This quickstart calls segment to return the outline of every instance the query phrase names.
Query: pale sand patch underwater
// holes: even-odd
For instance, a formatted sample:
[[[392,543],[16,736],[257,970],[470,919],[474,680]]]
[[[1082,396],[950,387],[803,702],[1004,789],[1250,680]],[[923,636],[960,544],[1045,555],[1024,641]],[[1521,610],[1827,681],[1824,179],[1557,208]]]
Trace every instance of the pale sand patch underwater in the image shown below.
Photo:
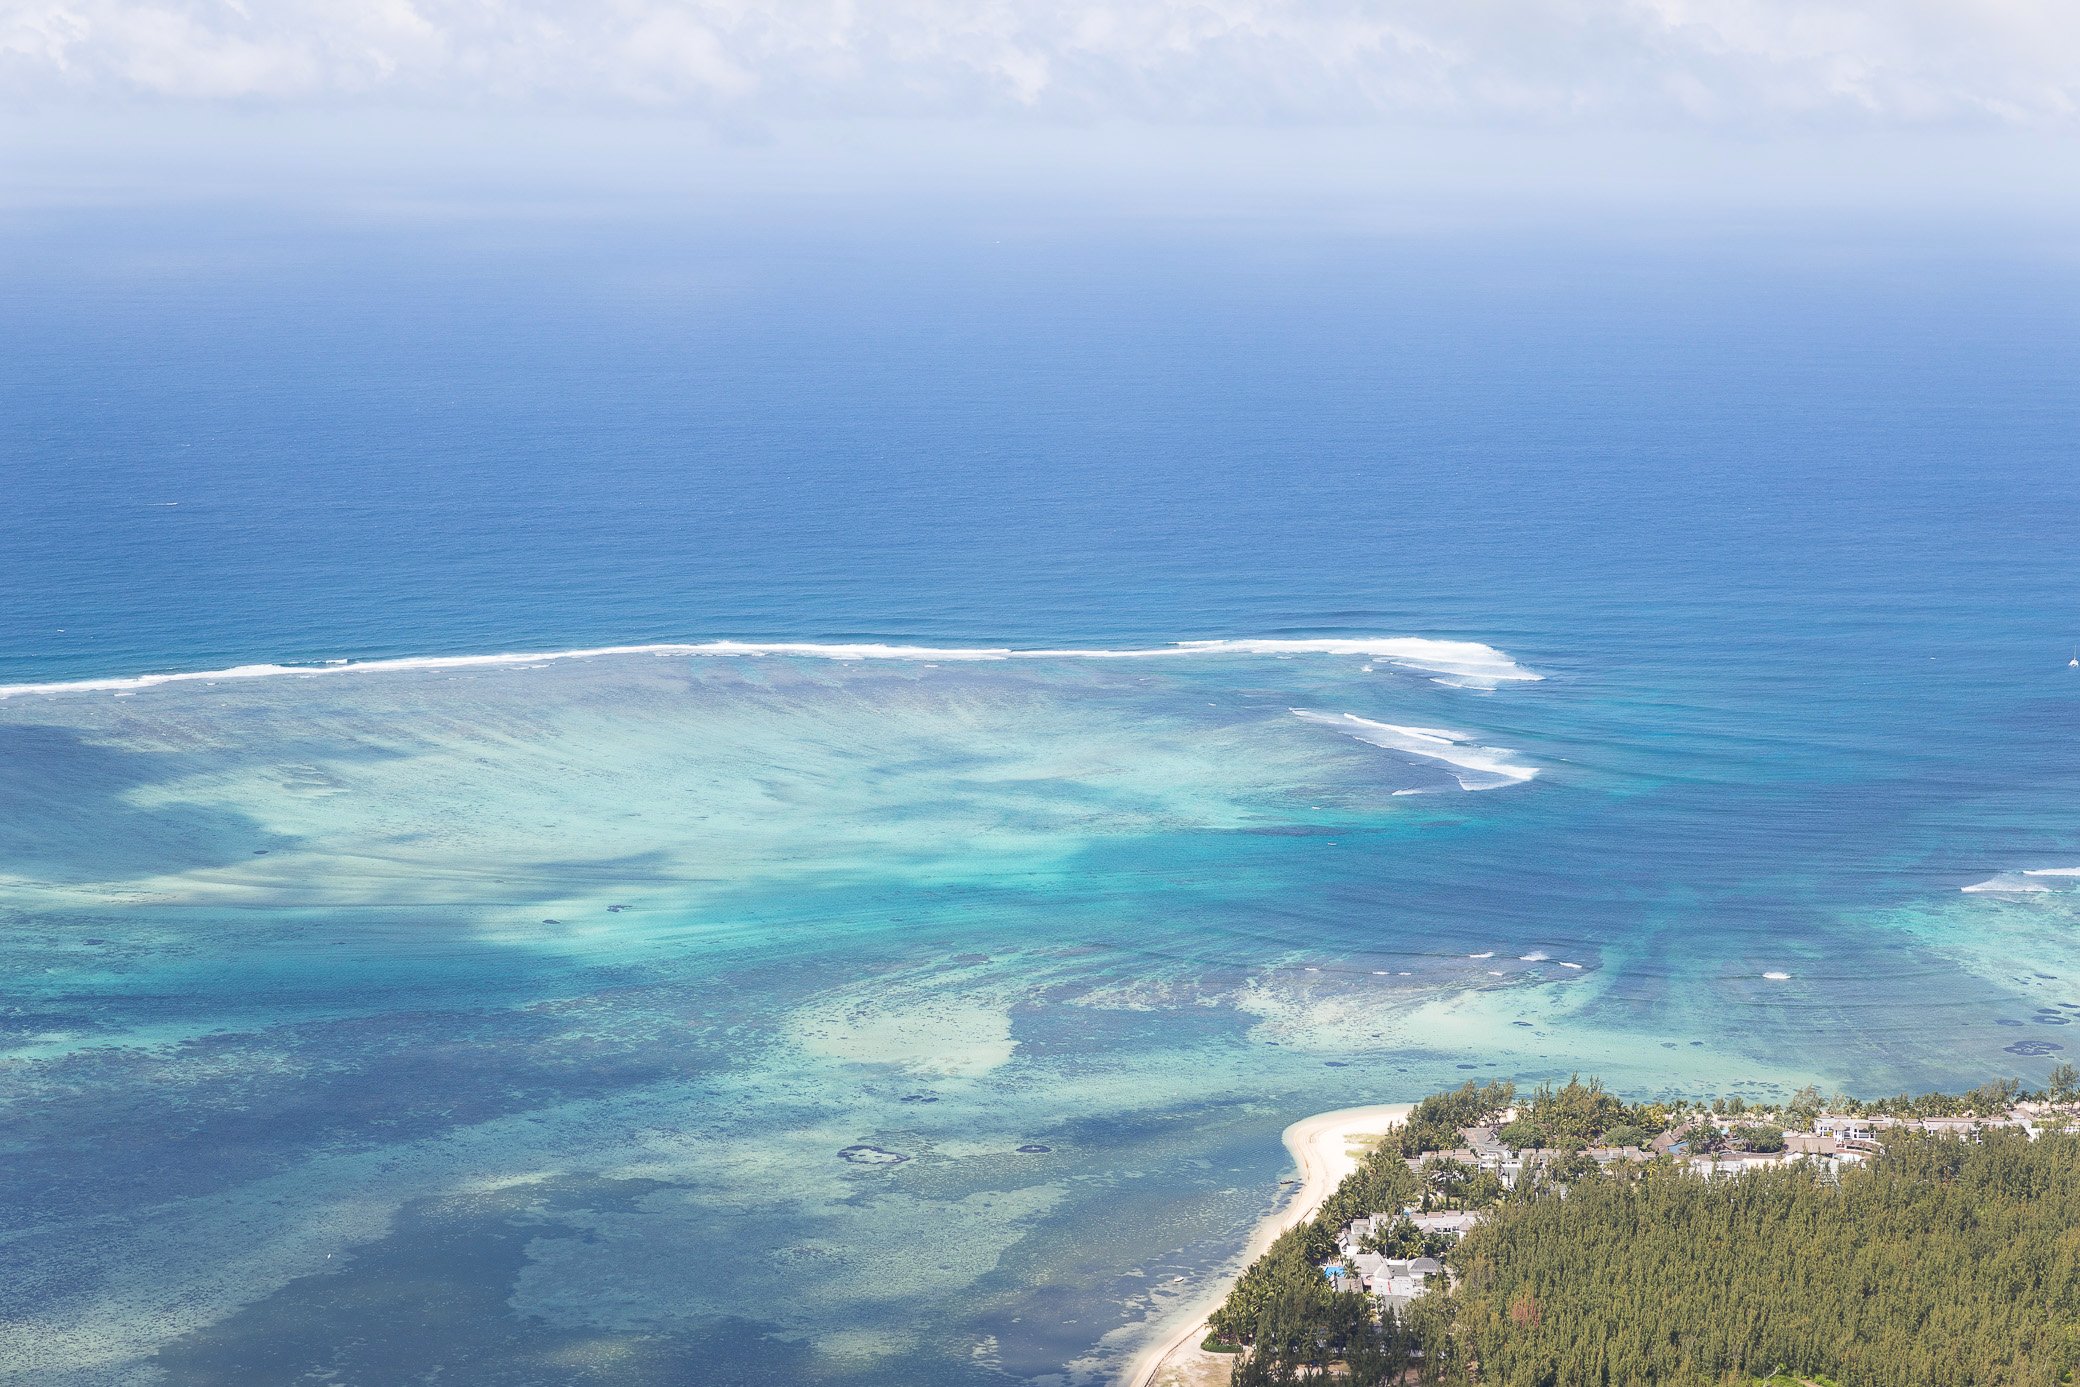
[[[887,1065],[921,1077],[973,1078],[988,1074],[1010,1060],[1016,1048],[1009,1009],[958,996],[923,996],[905,1000],[851,998],[797,1013],[791,1027],[803,1048],[814,1055],[862,1065]]]

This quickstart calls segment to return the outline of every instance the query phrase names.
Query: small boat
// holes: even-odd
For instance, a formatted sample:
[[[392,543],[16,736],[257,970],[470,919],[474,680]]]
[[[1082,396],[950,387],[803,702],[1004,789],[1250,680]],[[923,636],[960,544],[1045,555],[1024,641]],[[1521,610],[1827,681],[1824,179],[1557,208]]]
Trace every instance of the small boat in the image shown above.
[[[2069,660],[2068,668],[2080,668],[2080,647],[2076,647],[2073,658]]]

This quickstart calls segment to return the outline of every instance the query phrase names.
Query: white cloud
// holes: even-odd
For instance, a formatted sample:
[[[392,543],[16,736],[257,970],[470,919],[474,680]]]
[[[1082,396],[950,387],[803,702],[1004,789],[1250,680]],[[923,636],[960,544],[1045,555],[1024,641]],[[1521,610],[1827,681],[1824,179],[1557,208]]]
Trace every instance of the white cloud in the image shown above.
[[[17,102],[69,96],[401,102],[470,106],[517,102],[677,108],[771,119],[878,116],[1121,119],[1186,123],[1373,120],[1683,122],[1732,127],[1816,121],[1869,125],[1975,124],[2065,126],[2080,112],[2080,7],[2062,0],[1088,0],[336,0],[0,0],[0,83]]]

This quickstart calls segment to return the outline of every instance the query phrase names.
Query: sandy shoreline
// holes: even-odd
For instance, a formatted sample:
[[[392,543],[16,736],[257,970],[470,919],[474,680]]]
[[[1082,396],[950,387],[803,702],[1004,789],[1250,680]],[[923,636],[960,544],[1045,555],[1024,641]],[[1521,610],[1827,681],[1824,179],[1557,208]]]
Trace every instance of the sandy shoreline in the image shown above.
[[[1399,1103],[1336,1110],[1305,1118],[1289,1126],[1281,1136],[1301,1175],[1301,1187],[1291,1199],[1260,1222],[1236,1262],[1187,1306],[1165,1317],[1152,1342],[1133,1357],[1120,1381],[1124,1387],[1197,1387],[1204,1382],[1225,1382],[1229,1357],[1202,1352],[1198,1347],[1207,1332],[1206,1320],[1225,1298],[1237,1274],[1269,1247],[1279,1234],[1313,1216],[1344,1178],[1356,1169],[1358,1156],[1370,1143],[1404,1120],[1414,1105]]]

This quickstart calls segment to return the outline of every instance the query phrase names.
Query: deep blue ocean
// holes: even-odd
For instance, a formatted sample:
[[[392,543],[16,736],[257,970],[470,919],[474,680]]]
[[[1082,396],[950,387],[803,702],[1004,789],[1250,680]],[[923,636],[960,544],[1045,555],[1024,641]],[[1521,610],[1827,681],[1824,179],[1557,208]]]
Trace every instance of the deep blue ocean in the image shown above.
[[[31,1383],[1095,1382],[1115,1370],[1172,1292],[1222,1264],[1277,1195],[1280,1128],[1303,1114],[1484,1077],[1600,1072],[1633,1093],[1927,1088],[2043,1074],[2080,1036],[2080,385],[2080,268],[2066,246],[2019,235],[1858,225],[1369,233],[1266,224],[1000,225],[973,218],[754,227],[648,221],[323,219],[214,209],[16,213],[0,231],[0,686],[0,1090],[11,1135],[0,1147],[0,1381]],[[716,641],[932,646],[945,658],[641,656],[53,691],[39,686],[164,672]],[[1297,653],[963,661],[969,647],[1134,651],[1183,641],[1413,638],[1482,644],[1539,679],[1463,681],[1397,658]]]
[[[1644,661],[1698,669],[1709,687],[1726,659],[1767,678],[1865,677],[1900,655],[2042,666],[2075,638],[2071,574],[2076,270],[2066,255],[1997,255],[1970,241],[1832,237],[1394,239],[1264,232],[830,235],[488,228],[419,235],[196,217],[143,226],[81,218],[15,227],[3,293],[8,524],[0,676],[12,681],[241,663],[721,637],[1065,642],[1282,632],[1475,632],[1600,670]],[[1787,644],[1828,656],[1776,666]]]

